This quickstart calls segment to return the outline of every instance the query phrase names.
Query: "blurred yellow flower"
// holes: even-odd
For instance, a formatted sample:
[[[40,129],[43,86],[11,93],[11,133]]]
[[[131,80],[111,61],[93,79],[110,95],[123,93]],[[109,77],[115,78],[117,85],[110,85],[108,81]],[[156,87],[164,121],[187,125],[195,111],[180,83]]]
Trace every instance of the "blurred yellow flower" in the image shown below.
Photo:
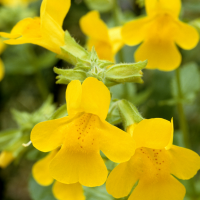
[[[163,119],[156,118],[154,119],[146,119],[142,121],[136,126],[134,127],[134,131],[130,133],[135,141],[137,149],[134,155],[129,161],[118,165],[111,173],[108,178],[106,187],[108,192],[117,198],[127,196],[137,181],[139,181],[128,200],[183,200],[185,193],[185,188],[174,176],[180,179],[190,179],[195,175],[200,168],[200,159],[199,155],[192,151],[184,148],[173,145],[173,123]]]
[[[99,12],[97,11],[90,11],[89,13],[84,16],[80,19],[80,26],[84,34],[88,36],[89,38],[87,42],[87,46],[89,50],[91,50],[93,46],[94,46],[99,58],[103,60],[115,61],[114,60],[115,54],[121,49],[124,43],[123,43],[121,35],[121,27],[117,27],[108,29],[105,23],[100,18]]]
[[[37,124],[33,129],[31,133],[31,140],[34,146],[41,151],[46,152],[51,151],[60,146],[62,147],[50,164],[50,172],[53,178],[62,183],[69,184],[78,182],[82,185],[91,187],[100,186],[106,181],[108,172],[103,160],[100,155],[100,150],[112,161],[119,163],[127,161],[134,153],[135,149],[134,143],[129,134],[112,125],[105,121],[108,112],[110,101],[110,93],[107,87],[103,83],[95,78],[89,77],[81,84],[79,80],[76,80],[69,83],[66,93],[67,110],[69,116],[54,120],[51,120]]]
[[[47,156],[46,156],[42,159],[36,162],[33,166],[32,171],[34,179],[41,185],[43,186],[47,186],[52,184],[54,180],[51,176],[50,173],[49,169],[49,165],[52,159],[54,158],[58,151],[58,149],[51,151]],[[85,196],[84,196],[82,187],[79,183],[69,184],[64,184],[57,181],[56,180],[52,188],[54,196],[59,200],[64,200],[68,199],[73,200],[85,200]]]
[[[62,28],[63,21],[69,9],[71,4],[71,0],[57,0],[59,1],[51,0],[43,0],[40,11],[40,17],[31,18],[27,18],[22,20],[15,25],[10,34],[2,32],[0,33],[1,37],[10,38],[10,40],[3,41],[6,43],[12,45],[30,43],[38,45],[58,54],[60,53],[60,46],[63,46],[65,44],[64,39],[64,32]]]
[[[145,4],[146,8],[147,16],[139,19],[131,21],[125,24],[122,29],[122,36],[124,40],[125,44],[132,46],[137,45],[143,42],[140,46],[135,53],[135,61],[148,60],[147,69],[157,69],[165,71],[173,70],[179,67],[181,63],[181,55],[177,48],[176,44],[182,48],[188,50],[194,48],[197,44],[199,40],[199,36],[197,31],[191,26],[185,23],[181,22],[178,18],[180,12],[181,6],[181,0],[145,0]]]
[[[0,81],[3,79],[4,73],[4,65],[0,57]],[[0,55],[1,57],[1,54],[3,51],[5,47],[5,45],[1,39],[0,40]]]
[[[14,157],[12,153],[8,151],[2,151],[0,155],[0,167],[2,168],[6,168],[14,159]]]
[[[30,2],[35,1],[37,0],[0,0],[0,3],[4,5],[4,6],[15,7],[19,5],[22,6],[27,6]]]

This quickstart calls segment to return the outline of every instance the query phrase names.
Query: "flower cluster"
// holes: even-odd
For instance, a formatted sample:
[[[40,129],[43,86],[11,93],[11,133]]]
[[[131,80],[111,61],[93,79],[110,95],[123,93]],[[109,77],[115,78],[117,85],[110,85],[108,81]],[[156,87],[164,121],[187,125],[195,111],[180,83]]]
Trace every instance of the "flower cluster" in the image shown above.
[[[200,170],[200,156],[191,150],[173,145],[174,126],[172,118],[171,122],[161,118],[144,119],[139,115],[136,107],[126,100],[120,103],[115,99],[111,102],[117,106],[110,107],[112,96],[109,87],[117,84],[129,82],[142,83],[142,70],[146,65],[146,69],[159,69],[165,71],[173,70],[179,67],[181,62],[181,55],[176,45],[187,50],[194,48],[199,40],[199,35],[195,28],[179,20],[181,5],[181,0],[145,0],[145,5],[147,16],[110,28],[101,20],[99,12],[94,10],[83,16],[80,20],[80,26],[84,34],[88,36],[87,45],[87,50],[79,45],[71,36],[68,31],[64,31],[62,27],[64,19],[71,6],[71,0],[43,0],[40,11],[40,17],[26,18],[18,22],[11,31],[11,33],[0,32],[1,36],[8,39],[3,42],[12,45],[31,43],[41,46],[57,54],[61,58],[76,66],[72,69],[66,70],[54,68],[59,73],[60,83],[68,84],[66,91],[66,99],[67,115],[60,117],[52,117],[45,121],[41,116],[49,113],[44,111],[37,114],[37,121],[32,115],[28,128],[24,124],[24,119],[20,121],[23,124],[27,143],[27,132],[31,130],[30,139],[33,146],[41,152],[49,152],[46,156],[35,163],[32,169],[33,176],[37,183],[43,186],[53,185],[53,195],[60,200],[85,200],[82,186],[94,187],[106,184],[107,192],[116,198],[121,198],[129,195],[128,200],[182,200],[186,192],[185,188],[177,179],[190,179]],[[125,44],[132,46],[142,43],[135,53],[135,60],[139,63],[131,64],[121,63],[115,65],[115,56]],[[124,124],[126,132],[108,122],[107,117],[113,110],[117,111],[117,115]],[[0,166],[5,167],[15,158],[11,152],[3,151],[0,156]],[[115,163],[115,167],[110,173],[105,163],[105,158]],[[3,64],[0,59],[0,81],[4,73]],[[46,110],[53,112],[55,106],[49,106]],[[4,46],[0,39],[0,55]]]
[[[99,186],[105,183],[108,173],[103,160],[100,155],[100,150],[113,162],[120,163],[110,174],[107,181],[107,191],[117,198],[123,197],[128,195],[135,183],[139,180],[139,184],[131,195],[129,199],[146,199],[150,196],[155,199],[168,199],[173,198],[177,200],[183,199],[185,192],[184,186],[175,178],[170,174],[172,174],[181,179],[189,179],[195,175],[200,168],[200,157],[193,151],[173,145],[173,122],[158,118],[140,121],[140,123],[131,125],[128,129],[128,134],[104,121],[109,107],[110,99],[110,95],[109,91],[103,83],[94,78],[87,78],[81,86],[80,81],[72,81],[67,88],[66,95],[67,109],[69,116],[54,120],[39,123],[33,129],[31,135],[31,140],[34,146],[42,152],[54,151],[35,165],[33,169],[34,176],[39,183],[46,184],[50,184],[54,179],[61,183],[55,183],[54,188],[60,188],[60,190],[65,190],[64,184],[80,184],[85,186],[92,187]],[[49,166],[49,171],[42,168],[47,168],[47,163]],[[47,175],[42,171],[46,171]],[[56,193],[56,189],[52,190]]]

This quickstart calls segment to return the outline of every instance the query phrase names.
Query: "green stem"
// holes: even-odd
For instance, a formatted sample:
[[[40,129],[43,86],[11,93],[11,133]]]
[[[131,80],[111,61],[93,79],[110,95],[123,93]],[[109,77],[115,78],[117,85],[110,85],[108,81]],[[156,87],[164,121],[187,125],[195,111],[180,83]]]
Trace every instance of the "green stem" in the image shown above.
[[[180,68],[177,68],[176,71],[176,78],[178,93],[178,101],[177,105],[179,118],[179,122],[181,130],[183,137],[184,145],[185,147],[190,149],[191,148],[189,135],[189,131],[187,122],[186,117],[184,112],[183,103],[183,95],[181,86],[180,73]],[[194,200],[196,200],[197,193],[196,192],[194,179],[190,179],[189,182],[192,193],[193,194],[194,194],[192,198]]]
[[[187,122],[184,111],[182,100],[183,100],[183,96],[182,92],[180,76],[180,71],[179,67],[176,71],[176,77],[178,93],[178,101],[177,105],[178,109],[179,120],[181,131],[182,131],[184,144],[186,148],[190,148],[189,134]]]
[[[113,16],[115,23],[116,26],[120,26],[121,25],[119,15],[120,12],[121,14],[121,9],[118,4],[118,0],[114,0],[113,11]],[[118,53],[120,62],[123,63],[124,63],[125,60],[124,57],[123,49],[120,49]]]
[[[115,23],[115,25],[119,26],[120,24],[121,26],[119,16],[118,15],[120,11],[120,8],[118,4],[118,0],[116,0],[114,1],[113,10],[113,16]]]
[[[179,67],[176,71],[176,79],[178,91],[178,101],[177,105],[178,109],[179,120],[181,131],[182,131],[184,144],[186,148],[190,148],[190,143],[188,127],[187,122],[184,111],[183,104],[182,99],[183,101],[183,95],[181,85],[180,75],[180,71]]]
[[[46,101],[47,95],[48,97],[49,92],[47,88],[46,84],[44,80],[44,77],[42,75],[40,70],[38,69],[35,75],[36,82],[41,95],[44,101],[45,99]]]

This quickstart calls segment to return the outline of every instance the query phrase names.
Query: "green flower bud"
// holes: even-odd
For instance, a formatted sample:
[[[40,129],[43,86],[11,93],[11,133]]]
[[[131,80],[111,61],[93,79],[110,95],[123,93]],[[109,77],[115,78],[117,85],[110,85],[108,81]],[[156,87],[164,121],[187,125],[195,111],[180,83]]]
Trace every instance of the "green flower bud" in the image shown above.
[[[133,104],[126,100],[120,100],[116,103],[118,103],[118,107],[120,115],[122,119],[123,124],[125,128],[126,131],[127,128],[128,127],[133,124],[138,123],[143,120],[143,118],[140,114],[138,110]]]
[[[56,81],[56,83],[61,84],[67,84],[71,82],[73,80],[80,80],[82,83],[87,77],[87,76],[85,72],[80,70],[69,69],[67,70],[59,69],[55,67],[54,68],[54,72],[60,75],[55,78],[59,80]]]
[[[65,46],[61,47],[61,54],[58,55],[58,57],[64,60],[65,60],[70,63],[75,65],[76,63],[77,65],[78,60],[77,58],[84,60],[86,60],[86,61],[90,59],[90,53],[77,43],[76,42],[71,36],[68,31],[65,31]]]
[[[114,65],[107,69],[104,75],[106,81],[112,82],[114,86],[115,85],[119,83],[130,82],[143,83],[142,77],[143,73],[142,73],[141,69],[145,68],[147,64],[147,61],[139,61],[141,62],[130,64],[118,64]]]

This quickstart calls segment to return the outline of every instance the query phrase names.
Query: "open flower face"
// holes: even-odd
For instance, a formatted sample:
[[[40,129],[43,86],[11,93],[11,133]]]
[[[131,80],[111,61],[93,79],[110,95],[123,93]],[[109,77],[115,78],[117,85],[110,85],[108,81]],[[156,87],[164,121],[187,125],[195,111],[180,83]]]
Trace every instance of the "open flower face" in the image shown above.
[[[0,57],[0,82],[1,81],[4,75],[4,65]],[[0,55],[1,57],[1,54],[4,49],[5,45],[1,39],[0,40]]]
[[[108,112],[110,101],[110,93],[107,87],[100,81],[91,77],[85,80],[82,85],[78,80],[72,82],[68,85],[66,93],[67,109],[69,116],[62,118],[48,121],[37,124],[33,129],[31,135],[31,140],[34,146],[41,151],[47,152],[57,148],[58,147],[62,147],[50,164],[50,172],[53,178],[62,183],[68,184],[80,182],[83,185],[91,187],[102,185],[106,180],[108,172],[103,160],[100,155],[100,150],[111,160],[118,163],[128,161],[134,153],[135,149],[134,143],[129,134],[106,122],[105,120]]]
[[[181,0],[145,0],[146,11],[148,16],[126,23],[122,29],[122,36],[125,43],[130,46],[139,44],[139,43],[143,42],[140,46],[135,53],[135,61],[148,60],[148,64],[146,68],[151,69],[159,69],[164,71],[168,71],[176,69],[181,63],[181,55],[177,48],[176,44],[182,48],[188,50],[194,48],[197,44],[199,40],[199,36],[197,31],[193,27],[182,22],[178,18],[181,7]]]
[[[87,42],[87,46],[89,50],[91,50],[93,46],[94,46],[99,58],[103,60],[115,61],[114,60],[114,58],[117,52],[121,49],[123,45],[123,41],[121,35],[121,27],[117,27],[108,29],[105,23],[100,18],[99,12],[97,11],[92,11],[87,14],[81,18],[80,23],[81,28],[84,34],[88,36],[89,38]]]
[[[38,45],[58,54],[60,53],[60,47],[64,45],[64,32],[62,28],[63,21],[69,9],[71,4],[71,0],[57,0],[59,1],[51,0],[43,0],[40,11],[40,17],[31,18],[27,18],[22,20],[15,25],[10,34],[1,32],[0,36],[11,39],[5,41],[5,43],[12,45],[22,44],[26,43],[30,43]]]
[[[128,195],[138,180],[138,184],[133,191],[128,200],[178,200],[183,200],[185,193],[185,188],[174,176],[180,179],[189,179],[195,175],[200,168],[200,158],[198,154],[188,149],[172,145],[173,131],[173,124],[168,121],[163,119],[156,118],[154,119],[145,119],[135,126],[132,136],[136,143],[137,148],[135,153],[129,161],[118,165],[111,173],[108,178],[106,187],[108,192],[117,198],[123,197]]]
[[[54,179],[51,177],[49,169],[49,165],[52,160],[58,152],[59,150],[60,149],[55,149],[42,159],[36,162],[33,166],[32,171],[34,179],[41,185],[43,186],[47,186],[53,183]],[[52,188],[54,196],[59,200],[64,200],[68,199],[73,200],[85,200],[85,196],[84,196],[82,187],[79,183],[69,184],[64,184],[57,181],[56,180]]]

